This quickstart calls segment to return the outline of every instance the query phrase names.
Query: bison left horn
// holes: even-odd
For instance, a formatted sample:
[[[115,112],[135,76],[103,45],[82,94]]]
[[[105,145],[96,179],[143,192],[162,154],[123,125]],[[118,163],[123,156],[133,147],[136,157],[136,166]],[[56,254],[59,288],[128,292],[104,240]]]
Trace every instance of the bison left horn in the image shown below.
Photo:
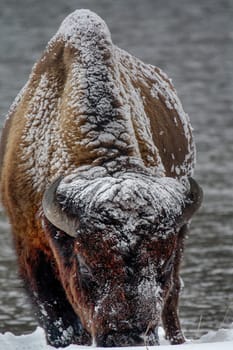
[[[60,230],[64,232],[72,237],[77,237],[78,221],[77,217],[72,217],[64,211],[57,199],[57,195],[56,191],[62,179],[63,178],[59,178],[50,185],[50,186],[45,192],[43,196],[42,205],[45,216],[48,220],[51,223]]]

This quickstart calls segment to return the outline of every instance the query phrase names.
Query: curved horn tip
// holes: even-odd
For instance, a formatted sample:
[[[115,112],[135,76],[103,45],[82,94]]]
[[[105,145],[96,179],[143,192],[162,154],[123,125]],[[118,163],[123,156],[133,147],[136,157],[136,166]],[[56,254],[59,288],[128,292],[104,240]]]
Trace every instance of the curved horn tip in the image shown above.
[[[53,203],[53,202],[56,198],[56,192],[59,185],[62,179],[62,177],[59,177],[53,182],[52,183],[45,191],[43,195],[42,202],[42,207],[45,213],[46,210],[47,212],[48,206],[48,205]]]
[[[191,198],[196,206],[197,207],[196,211],[199,208],[203,200],[203,191],[201,187],[197,182],[196,180],[195,180],[191,177],[188,178],[190,184],[190,188]]]
[[[65,213],[60,204],[57,200],[56,196],[56,192],[59,185],[62,179],[62,177],[60,177],[54,181],[48,188],[45,192],[42,199],[42,206],[44,213],[45,216],[48,220],[53,225],[70,236],[76,238],[77,236],[77,229],[76,231],[77,223],[77,219],[73,218],[73,219],[69,217],[69,215]]]

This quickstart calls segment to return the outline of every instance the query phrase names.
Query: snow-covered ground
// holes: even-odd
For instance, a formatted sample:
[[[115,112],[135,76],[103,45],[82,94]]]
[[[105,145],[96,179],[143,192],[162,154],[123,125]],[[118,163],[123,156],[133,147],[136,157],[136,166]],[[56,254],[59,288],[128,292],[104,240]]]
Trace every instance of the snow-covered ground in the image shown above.
[[[212,331],[207,334],[203,336],[198,340],[192,341],[191,339],[182,345],[170,345],[164,340],[163,335],[163,331],[164,330],[160,329],[161,350],[183,350],[233,350],[233,323],[232,327],[228,329],[221,329],[216,332]],[[4,334],[0,334],[0,350],[51,350],[55,348],[47,345],[46,342],[43,330],[38,327],[32,334],[16,336],[8,332]],[[64,349],[71,350],[83,350],[90,349],[90,347],[72,345]],[[128,347],[126,348],[114,348],[114,350],[145,350],[147,347]],[[158,347],[150,347],[149,346],[150,350],[154,349],[158,349]]]

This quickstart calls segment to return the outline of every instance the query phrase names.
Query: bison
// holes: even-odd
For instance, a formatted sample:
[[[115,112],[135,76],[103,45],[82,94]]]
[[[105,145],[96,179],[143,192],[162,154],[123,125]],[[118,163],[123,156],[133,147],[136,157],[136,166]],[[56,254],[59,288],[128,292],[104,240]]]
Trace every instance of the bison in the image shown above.
[[[2,134],[1,143],[1,186],[2,200],[11,223],[14,243],[18,258],[19,271],[36,311],[39,324],[44,328],[48,343],[56,347],[64,347],[72,343],[76,344],[104,346],[153,345],[158,344],[157,328],[162,320],[167,337],[173,345],[184,342],[178,315],[178,302],[180,287],[179,273],[185,236],[192,216],[201,204],[202,190],[192,177],[195,160],[195,147],[189,118],[184,112],[172,83],[160,69],[144,63],[114,45],[107,27],[103,20],[88,10],[79,10],[69,15],[63,22],[58,31],[48,44],[42,56],[33,68],[28,81],[10,108]]]

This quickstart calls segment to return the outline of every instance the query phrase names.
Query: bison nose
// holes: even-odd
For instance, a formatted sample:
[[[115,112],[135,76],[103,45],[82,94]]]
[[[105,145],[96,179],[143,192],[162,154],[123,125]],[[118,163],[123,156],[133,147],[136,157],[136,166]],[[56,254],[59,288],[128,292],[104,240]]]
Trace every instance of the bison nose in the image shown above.
[[[98,347],[119,347],[144,345],[143,337],[142,339],[139,334],[135,334],[133,333],[129,331],[129,332],[120,333],[116,332],[112,332],[105,335],[99,336],[97,336],[96,341]]]
[[[146,334],[142,332],[134,331],[130,330],[122,332],[115,332],[113,331],[105,335],[99,336],[97,336],[96,341],[96,345],[99,347],[116,347],[139,346],[150,346],[159,345],[159,341],[157,328],[154,329],[149,331]]]

